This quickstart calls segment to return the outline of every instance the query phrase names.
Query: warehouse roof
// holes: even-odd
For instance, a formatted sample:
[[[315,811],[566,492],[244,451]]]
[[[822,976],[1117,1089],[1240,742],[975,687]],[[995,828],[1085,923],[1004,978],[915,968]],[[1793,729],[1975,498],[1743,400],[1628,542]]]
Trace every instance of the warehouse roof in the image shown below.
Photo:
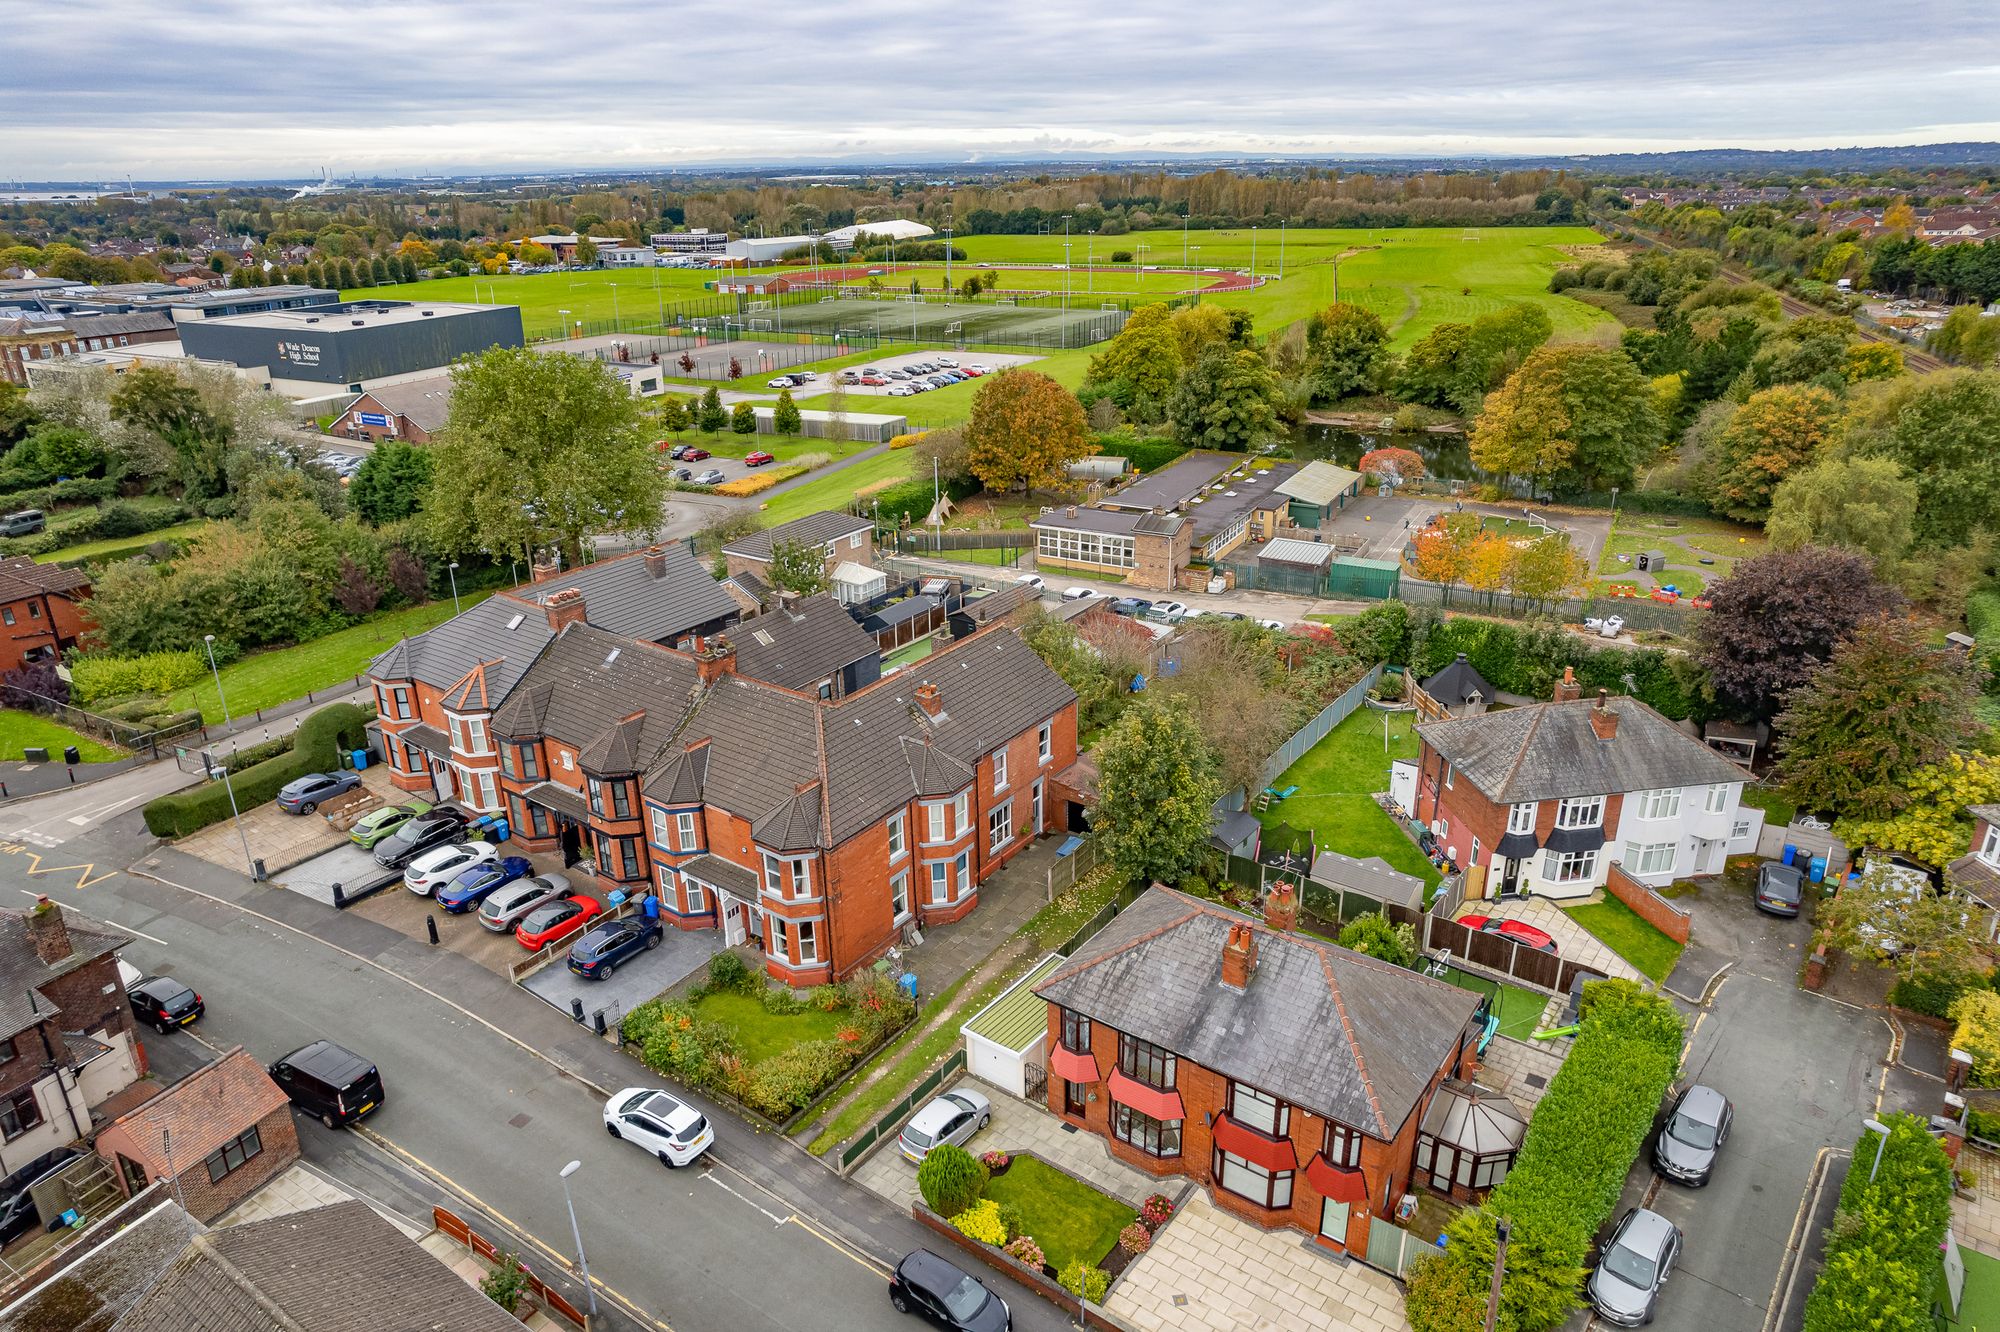
[[[1265,544],[1258,553],[1257,558],[1260,563],[1277,563],[1317,568],[1329,567],[1334,556],[1334,549],[1326,544],[1290,538],[1276,538]]]

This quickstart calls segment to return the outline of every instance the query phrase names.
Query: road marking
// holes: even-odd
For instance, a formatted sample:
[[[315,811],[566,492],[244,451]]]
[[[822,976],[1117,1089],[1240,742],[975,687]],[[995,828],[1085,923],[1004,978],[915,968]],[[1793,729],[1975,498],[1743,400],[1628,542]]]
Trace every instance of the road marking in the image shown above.
[[[1771,1332],[1783,1309],[1789,1305],[1803,1257],[1804,1230],[1817,1203],[1825,1182],[1828,1161],[1835,1155],[1848,1154],[1823,1145],[1818,1151],[1788,1237],[1785,1256],[1776,1279],[1761,1332]]]
[[[717,1185],[772,1221],[775,1227],[781,1227],[794,1218],[787,1216],[780,1216],[766,1209],[720,1179],[716,1171],[708,1171],[701,1177]]]
[[[14,841],[0,841],[0,851],[7,854],[26,855],[31,863],[26,873],[30,876],[57,874],[70,870],[79,871],[76,888],[80,890],[114,876],[119,871],[115,870],[93,875],[95,862],[43,867],[40,853],[29,851],[23,846]]]

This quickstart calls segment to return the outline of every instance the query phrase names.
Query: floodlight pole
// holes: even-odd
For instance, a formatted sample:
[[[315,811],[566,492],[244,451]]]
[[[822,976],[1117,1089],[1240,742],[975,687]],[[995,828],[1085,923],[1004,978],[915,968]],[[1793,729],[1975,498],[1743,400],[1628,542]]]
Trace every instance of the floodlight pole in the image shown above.
[[[1254,224],[1251,228],[1252,236],[1252,251],[1250,271],[1250,275],[1254,284],[1256,273],[1256,258],[1257,228]]]
[[[1280,256],[1278,278],[1282,280],[1284,273],[1285,220],[1281,218],[1280,229]]]

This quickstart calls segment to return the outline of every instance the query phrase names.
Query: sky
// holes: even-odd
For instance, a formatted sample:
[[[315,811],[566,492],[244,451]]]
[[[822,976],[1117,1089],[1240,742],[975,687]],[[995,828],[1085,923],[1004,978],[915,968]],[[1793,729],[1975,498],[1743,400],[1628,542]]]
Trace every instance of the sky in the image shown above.
[[[2000,139],[2000,6],[1989,0],[1916,0],[1890,7],[1842,0],[1665,0],[1649,6],[1567,0],[1416,0],[1406,3],[1150,0],[1142,4],[754,0],[711,7],[383,0],[96,0],[85,8],[0,0],[0,181],[312,177],[461,171],[980,159],[1101,153],[1486,155],[1651,151],[1699,147],[1806,148]]]

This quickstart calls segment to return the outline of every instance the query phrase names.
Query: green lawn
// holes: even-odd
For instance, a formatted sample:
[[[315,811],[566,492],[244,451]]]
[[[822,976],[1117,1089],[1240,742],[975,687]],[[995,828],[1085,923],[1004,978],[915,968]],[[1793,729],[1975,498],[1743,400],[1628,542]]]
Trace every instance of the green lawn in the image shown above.
[[[1964,1265],[1965,1279],[1956,1332],[2000,1332],[2000,1261],[1961,1244],[1960,1252]]]
[[[1683,594],[1698,595],[1713,580],[1727,576],[1737,559],[1763,552],[1766,542],[1760,529],[1719,519],[1663,516],[1620,511],[1616,516],[1597,569],[1605,586],[1614,581],[1650,588],[1637,574],[1636,556],[1658,550],[1667,557],[1666,571],[1653,581],[1674,584]],[[1710,564],[1699,563],[1704,558],[1712,560]]]
[[[717,991],[706,994],[693,1006],[697,1015],[731,1029],[740,1050],[752,1065],[804,1041],[834,1038],[849,1021],[840,1012],[824,1012],[810,1008],[798,1014],[776,1015],[767,1012],[757,995],[734,991]]]
[[[1578,924],[1650,979],[1662,983],[1671,971],[1683,947],[1643,919],[1617,899],[1607,896],[1603,902],[1561,909]]]
[[[1549,996],[1541,992],[1504,982],[1498,982],[1451,967],[1444,978],[1462,988],[1493,997],[1493,1010],[1500,1019],[1499,1033],[1524,1041],[1539,1027],[1541,1016],[1547,1007]]]
[[[342,300],[373,299],[519,305],[529,338],[556,333],[566,321],[623,319],[631,322],[655,316],[662,306],[715,297],[704,285],[724,275],[718,270],[658,268],[642,270],[595,270],[541,274],[451,277],[349,290],[343,293]]]
[[[65,746],[76,745],[83,762],[103,762],[125,757],[125,751],[112,748],[39,715],[10,709],[0,711],[0,759],[17,760],[23,757],[24,747],[35,746],[47,748],[55,761],[61,761]]]
[[[36,562],[48,563],[85,560],[109,551],[124,549],[136,552],[157,541],[186,538],[210,525],[209,520],[197,519],[139,535],[103,539],[67,547],[35,556]]]
[[[960,1040],[959,1022],[945,1021],[918,1037],[926,1025],[950,1010],[971,973],[966,973],[927,1003],[909,1029],[851,1075],[857,1086],[879,1068],[885,1070],[849,1102],[807,1147],[814,1156],[822,1155],[847,1140],[885,1112]],[[994,979],[959,1010],[968,1018],[979,1011],[1016,977],[1011,975]]]
[[[1135,1210],[1028,1155],[1015,1156],[1006,1172],[989,1180],[984,1197],[1019,1209],[1023,1231],[1041,1245],[1047,1262],[1059,1270],[1074,1259],[1093,1267],[1116,1243],[1119,1232],[1137,1219]]]
[[[1797,815],[1796,803],[1779,790],[1756,783],[1746,783],[1741,794],[1741,805],[1761,809],[1765,812],[1767,825],[1777,827],[1787,827]]]
[[[252,654],[221,670],[222,681],[231,716],[240,717],[323,690],[351,683],[370,661],[401,638],[422,632],[455,615],[452,601],[448,599],[377,615],[362,623],[306,643]],[[213,678],[169,696],[170,709],[201,708],[206,721],[221,722],[223,714]],[[488,591],[463,595],[462,604],[466,609],[492,594]]]
[[[935,645],[931,637],[927,636],[896,650],[883,659],[882,664],[884,668],[907,665],[928,658],[934,650]]]
[[[1396,869],[1422,879],[1428,888],[1439,883],[1440,873],[1372,799],[1372,792],[1388,789],[1388,765],[1393,758],[1415,758],[1419,747],[1413,730],[1414,712],[1384,714],[1363,708],[1348,718],[1274,782],[1277,789],[1296,784],[1301,790],[1257,815],[1266,828],[1282,823],[1314,831],[1318,850],[1331,850],[1359,858],[1379,856]],[[1384,750],[1384,718],[1388,726],[1389,746]]]
[[[915,456],[911,450],[888,450],[872,458],[826,472],[773,498],[758,513],[763,526],[773,526],[824,510],[845,511],[850,500],[857,497],[865,498],[865,493],[909,478]]]

